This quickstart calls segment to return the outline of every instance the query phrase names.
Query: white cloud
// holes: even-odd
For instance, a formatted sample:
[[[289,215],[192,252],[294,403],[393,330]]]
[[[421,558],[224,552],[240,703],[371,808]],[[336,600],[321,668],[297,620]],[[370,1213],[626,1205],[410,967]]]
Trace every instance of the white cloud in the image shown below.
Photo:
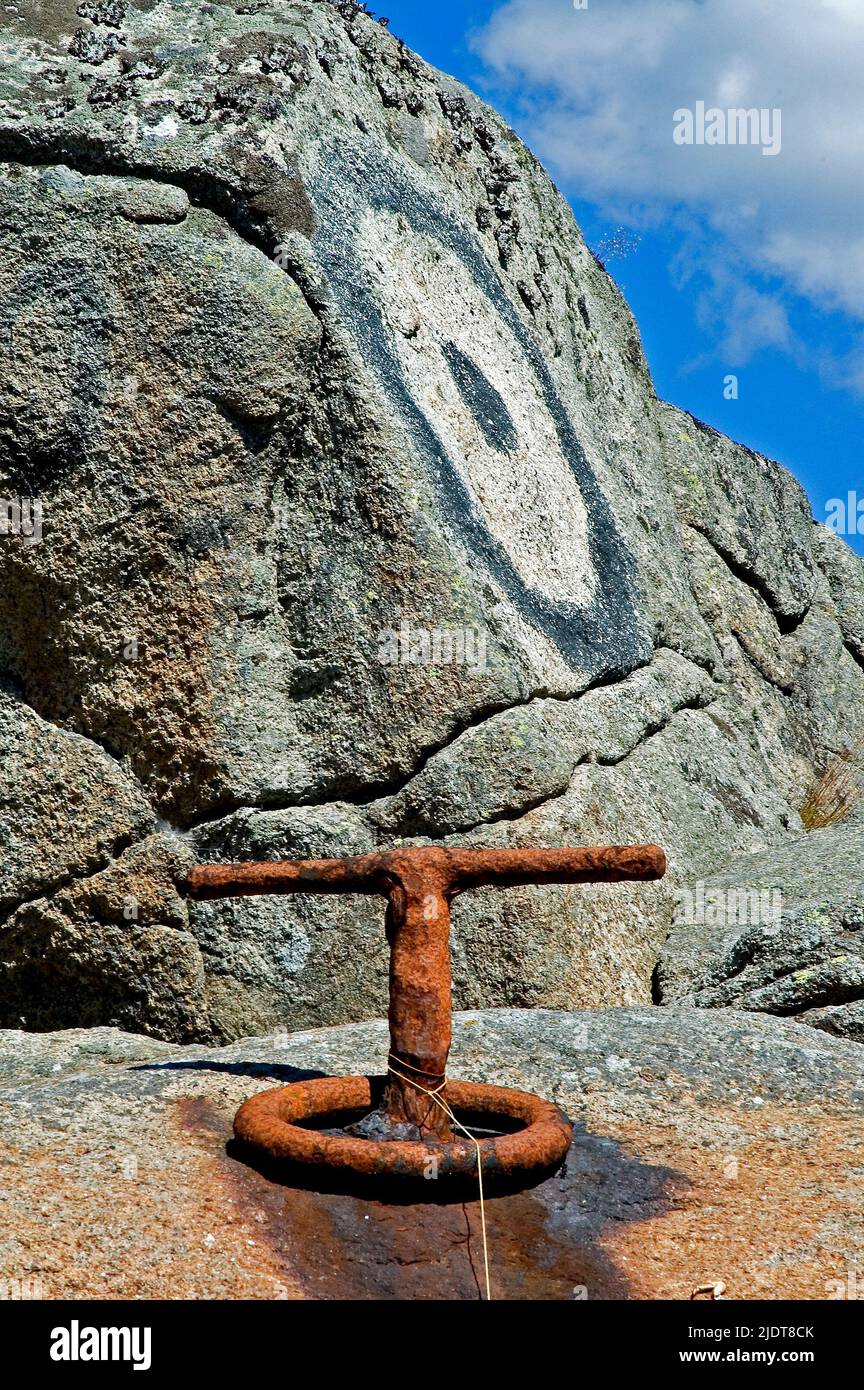
[[[837,309],[864,321],[864,0],[589,0],[587,9],[575,10],[570,0],[506,0],[474,42],[478,52],[502,80],[527,100],[526,134],[566,190],[597,203],[610,218],[640,226],[685,213],[698,218],[729,265],[765,273],[824,309]],[[708,106],[778,108],[782,111],[782,150],[776,158],[766,158],[756,146],[678,145],[673,141],[673,112],[680,108],[694,109],[700,100]],[[733,306],[740,319],[737,341],[726,345],[745,355],[759,345],[794,347],[778,295],[749,291]]]

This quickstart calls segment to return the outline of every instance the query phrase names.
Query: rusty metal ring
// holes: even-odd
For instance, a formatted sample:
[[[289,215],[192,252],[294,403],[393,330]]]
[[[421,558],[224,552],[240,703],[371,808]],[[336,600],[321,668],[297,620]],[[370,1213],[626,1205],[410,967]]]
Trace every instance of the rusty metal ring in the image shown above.
[[[316,1079],[269,1090],[248,1099],[237,1112],[233,1126],[236,1138],[269,1158],[306,1171],[400,1180],[477,1178],[478,1149],[476,1143],[461,1137],[450,1142],[382,1141],[327,1134],[302,1122],[332,1120],[334,1126],[369,1112],[378,1103],[387,1079],[357,1076]],[[461,1120],[520,1126],[512,1132],[478,1140],[485,1187],[493,1187],[499,1178],[507,1183],[536,1181],[558,1169],[570,1146],[573,1128],[559,1107],[530,1093],[495,1086],[449,1081],[446,1092],[448,1103]]]

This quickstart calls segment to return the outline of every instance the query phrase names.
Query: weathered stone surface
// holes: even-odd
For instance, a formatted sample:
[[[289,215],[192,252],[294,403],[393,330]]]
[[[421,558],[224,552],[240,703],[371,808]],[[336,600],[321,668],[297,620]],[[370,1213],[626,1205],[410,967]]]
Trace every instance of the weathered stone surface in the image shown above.
[[[4,959],[0,963],[0,975],[7,1011],[30,1029],[49,1028],[58,1014],[77,1019],[82,1026],[98,1024],[104,1017],[126,1019],[156,1035],[191,1040],[210,1030],[200,945],[188,930],[185,905],[172,884],[188,867],[188,857],[173,852],[172,840],[153,835],[129,849],[102,872],[77,880],[50,898],[33,899],[9,914],[3,926]]]
[[[733,572],[759,592],[784,628],[801,621],[813,601],[817,578],[817,564],[813,554],[813,526],[804,490],[783,468],[667,405],[661,408],[666,463],[675,492],[676,506],[683,523],[703,534]]]
[[[104,868],[126,847],[155,828],[156,818],[141,788],[102,749],[86,739],[52,725],[0,688],[0,822],[3,832],[0,860],[0,913],[41,892],[48,893],[79,876],[85,877]]]
[[[816,557],[830,584],[831,596],[836,606],[838,620],[847,647],[859,665],[864,664],[864,573],[857,557],[843,541],[826,527],[816,528]]]
[[[723,1280],[729,1299],[825,1299],[849,1296],[864,1260],[861,1166],[864,1149],[864,1084],[858,1046],[782,1020],[739,1013],[673,1008],[566,1013],[503,1011],[457,1015],[452,1075],[530,1088],[563,1104],[576,1126],[565,1172],[528,1192],[487,1202],[491,1287],[495,1299],[686,1299],[698,1285]],[[103,1030],[45,1036],[0,1032],[3,1136],[0,1278],[40,1282],[45,1298],[477,1299],[483,1283],[478,1204],[398,1206],[290,1189],[264,1177],[227,1148],[234,1110],[249,1094],[314,1072],[354,1073],[384,1066],[386,1025],[370,1024],[253,1039],[215,1050],[178,1048]]]
[[[63,1030],[58,1033],[37,1033],[14,1030],[0,1030],[0,1080],[3,1086],[18,1087],[57,1080],[61,1076],[90,1073],[97,1070],[176,1056],[176,1045],[106,1027]]]
[[[864,1043],[864,824],[859,816],[848,823],[817,830],[770,851],[740,858],[722,872],[690,887],[690,895],[683,900],[684,918],[676,922],[661,955],[657,974],[660,1003],[682,1002],[704,1008],[728,1007],[794,1017],[802,1023]]]
[[[0,798],[0,1021],[43,1027],[112,1023],[176,1040],[211,1040],[374,1015],[383,1008],[387,961],[379,905],[269,900],[188,908],[175,892],[191,859],[350,853],[420,838],[498,846],[661,840],[672,863],[666,887],[478,893],[460,902],[454,936],[457,999],[464,1005],[646,1003],[678,882],[795,835],[802,793],[826,757],[859,737],[861,698],[862,563],[815,529],[802,491],[783,470],[656,401],[631,313],[536,161],[495,113],[350,4],[308,0],[232,8],[149,0],[90,11],[64,1],[3,16],[11,58],[0,78],[0,355],[0,494],[42,501],[43,537],[0,536],[0,740],[14,744],[25,719],[33,764],[50,768],[36,798],[16,776]],[[403,622],[421,644],[440,632],[470,635],[462,661],[388,663]]]

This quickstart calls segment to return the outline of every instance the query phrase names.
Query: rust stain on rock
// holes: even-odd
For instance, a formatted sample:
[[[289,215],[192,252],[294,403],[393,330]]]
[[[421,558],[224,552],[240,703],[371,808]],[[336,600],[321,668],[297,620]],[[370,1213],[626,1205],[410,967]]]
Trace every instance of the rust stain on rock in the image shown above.
[[[260,1227],[278,1266],[312,1300],[478,1300],[485,1295],[479,1201],[392,1203],[284,1186],[229,1154],[217,1165],[221,1183],[236,1209],[248,1215],[264,1211],[269,1219]],[[630,1283],[603,1246],[600,1236],[618,1223],[663,1211],[675,1200],[680,1178],[670,1170],[645,1164],[605,1138],[585,1133],[578,1135],[565,1170],[532,1191],[486,1199],[486,1213],[493,1298],[512,1300],[567,1300],[577,1298],[622,1299],[635,1296]],[[181,1123],[207,1129],[218,1147],[226,1135],[225,1117],[208,1105],[182,1110]]]
[[[299,1287],[275,1255],[254,1209],[239,1201],[218,1178],[224,1165],[224,1130],[212,1143],[202,1142],[205,1129],[200,1118],[209,1113],[208,1102],[179,1102],[179,1125],[169,1123],[171,1111],[136,1119],[134,1131],[128,1128],[128,1115],[116,1112],[117,1128],[84,1139],[62,1129],[50,1132],[50,1141],[21,1147],[0,1146],[3,1195],[0,1201],[0,1225],[9,1239],[0,1261],[2,1276],[39,1279],[46,1299],[243,1299],[266,1300],[302,1297]]]
[[[483,1278],[478,1203],[400,1204],[290,1188],[247,1165],[229,1145],[233,1110],[249,1079],[242,1064],[157,1069],[159,1087],[126,1094],[111,1083],[85,1091],[65,1082],[44,1112],[37,1107],[11,1111],[0,1156],[1,1277],[43,1279],[47,1298],[417,1299],[478,1300]],[[804,1111],[789,1103],[699,1102],[681,1084],[660,1101],[607,1087],[586,1091],[565,1171],[527,1192],[486,1201],[492,1290],[496,1300],[688,1300],[697,1286],[723,1281],[728,1299],[829,1299],[864,1263],[864,1129],[860,1117],[827,1105]]]
[[[486,1201],[493,1299],[507,1300],[689,1300],[694,1287],[724,1281],[727,1299],[827,1299],[852,1268],[864,1266],[864,1200],[858,1176],[864,1156],[864,1135],[859,1117],[805,1116],[789,1107],[768,1106],[753,1112],[693,1105],[670,1124],[659,1110],[656,1126],[624,1120],[597,1134],[578,1128],[564,1172],[530,1191]],[[239,1211],[266,1210],[270,1218],[263,1229],[279,1268],[290,1272],[307,1298],[331,1300],[480,1299],[483,1281],[478,1202],[393,1204],[285,1187],[228,1157],[221,1172]],[[856,1248],[839,1248],[834,1230],[838,1208],[851,1215],[858,1232]]]

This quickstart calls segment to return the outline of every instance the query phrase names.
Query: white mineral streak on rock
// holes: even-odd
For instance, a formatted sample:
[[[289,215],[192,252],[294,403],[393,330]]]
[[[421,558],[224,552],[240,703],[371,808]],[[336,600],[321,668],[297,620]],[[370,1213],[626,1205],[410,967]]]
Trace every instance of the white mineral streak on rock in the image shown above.
[[[554,423],[521,348],[459,258],[433,237],[413,231],[396,213],[368,211],[359,244],[403,368],[415,396],[459,467],[491,534],[502,545],[525,584],[553,599],[586,606],[597,588],[587,544],[587,512],[579,486],[563,454]],[[465,402],[443,350],[451,343],[477,367],[500,398],[509,420],[487,419],[485,431]],[[490,417],[500,406],[491,392],[487,405]],[[506,435],[497,448],[489,439],[498,431]]]

